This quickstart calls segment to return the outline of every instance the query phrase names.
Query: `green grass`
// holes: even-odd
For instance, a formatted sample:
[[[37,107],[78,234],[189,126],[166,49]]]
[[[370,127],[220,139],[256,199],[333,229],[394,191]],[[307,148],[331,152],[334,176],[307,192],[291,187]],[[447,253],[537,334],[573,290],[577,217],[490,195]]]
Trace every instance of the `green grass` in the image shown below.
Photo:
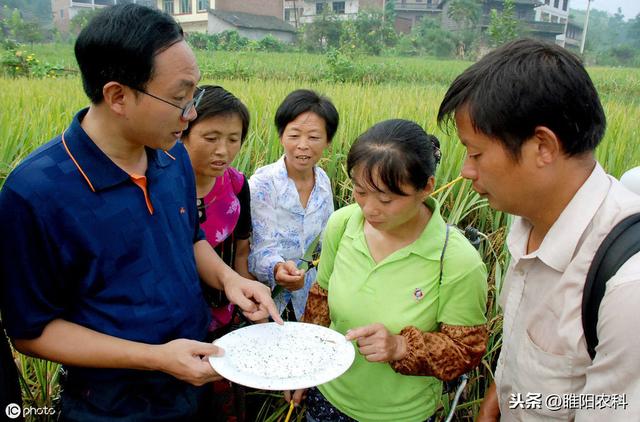
[[[352,141],[373,123],[390,118],[404,118],[414,120],[439,137],[442,145],[443,158],[436,175],[438,187],[458,176],[465,152],[453,133],[443,133],[436,125],[435,119],[437,108],[449,82],[470,63],[414,59],[364,58],[360,60],[387,66],[390,82],[371,84],[340,84],[324,81],[326,66],[323,56],[286,54],[206,52],[198,52],[198,59],[204,71],[203,83],[222,84],[246,103],[251,112],[250,133],[236,161],[236,166],[248,174],[261,165],[275,161],[282,152],[273,123],[274,111],[287,93],[296,88],[313,88],[332,98],[340,113],[341,123],[333,143],[320,163],[331,178],[338,206],[352,202],[351,187],[345,169],[345,158]],[[78,76],[56,80],[0,79],[0,185],[12,168],[32,150],[63,131],[76,111],[87,104]],[[464,227],[470,223],[487,236],[479,249],[490,271],[490,293],[488,311],[490,338],[488,350],[480,367],[473,371],[465,395],[465,403],[458,407],[458,420],[470,420],[477,410],[485,389],[492,380],[492,372],[501,344],[501,318],[496,301],[507,263],[508,256],[504,242],[510,217],[489,208],[486,201],[473,192],[469,182],[460,182],[437,195],[443,206],[443,214],[449,222]],[[636,99],[640,93],[640,69],[593,68],[589,70],[601,94],[608,121],[608,126],[604,141],[597,151],[598,158],[608,172],[618,177],[626,170],[640,163],[640,149],[636,146],[640,133],[640,103]],[[56,393],[55,365],[48,366],[33,360],[20,358],[24,378],[25,396],[30,404],[45,406]],[[69,46],[58,45],[51,47],[35,47],[34,51],[46,61],[73,66]],[[278,397],[270,397],[261,420],[277,420],[282,416],[283,404]],[[208,70],[216,66],[238,67],[239,74],[227,79],[213,78]],[[446,412],[449,398],[444,396],[441,414]]]
[[[210,80],[230,79],[251,80],[259,79],[264,80],[292,81],[298,83],[316,83],[327,79],[330,72],[325,55],[298,53],[237,52],[197,50],[196,55],[204,78]],[[397,82],[447,85],[473,62],[452,60],[439,60],[423,57],[385,57],[363,56],[354,58],[356,63],[373,66],[372,79],[381,83],[392,83]],[[612,97],[621,102],[635,102],[640,95],[640,68],[622,68],[592,67],[588,70],[602,98]],[[77,69],[72,44],[37,44],[27,49],[35,54],[41,61],[71,69]]]

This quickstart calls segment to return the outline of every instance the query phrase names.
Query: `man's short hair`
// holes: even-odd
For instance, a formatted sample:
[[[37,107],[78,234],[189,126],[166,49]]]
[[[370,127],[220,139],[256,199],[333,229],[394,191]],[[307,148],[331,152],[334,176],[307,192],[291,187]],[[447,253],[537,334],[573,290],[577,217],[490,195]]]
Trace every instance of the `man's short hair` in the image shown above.
[[[109,82],[114,81],[135,88],[143,89],[153,75],[155,56],[183,39],[183,31],[173,18],[157,10],[135,4],[126,4],[107,7],[91,20],[79,35],[75,44],[75,53],[82,77],[84,90],[92,103],[97,104],[103,100],[103,86]]]
[[[532,137],[537,126],[543,126],[552,130],[559,139],[565,154],[571,156],[594,150],[605,134],[606,118],[595,87],[580,60],[576,55],[557,45],[531,39],[521,39],[505,44],[488,54],[457,77],[446,93],[438,113],[438,124],[450,123],[456,112],[462,109],[467,111],[475,130],[497,140],[507,149],[515,160],[519,160],[522,144]]]

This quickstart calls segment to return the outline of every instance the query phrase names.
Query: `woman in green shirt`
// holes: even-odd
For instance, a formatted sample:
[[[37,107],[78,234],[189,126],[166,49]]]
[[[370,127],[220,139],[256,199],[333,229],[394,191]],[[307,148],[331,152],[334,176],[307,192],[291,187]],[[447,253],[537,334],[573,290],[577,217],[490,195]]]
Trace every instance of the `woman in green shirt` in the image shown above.
[[[435,413],[442,391],[442,380],[452,380],[476,366],[484,354],[487,336],[485,315],[487,294],[486,269],[478,253],[457,229],[448,227],[440,214],[438,202],[430,196],[435,184],[434,173],[440,157],[439,142],[414,122],[396,119],[378,123],[361,135],[352,146],[347,159],[348,172],[353,181],[356,204],[342,208],[332,215],[326,227],[317,280],[311,289],[303,321],[332,327],[356,342],[358,351],[352,367],[340,378],[307,391],[307,414],[310,421],[426,421]],[[299,391],[293,400],[299,400]]]

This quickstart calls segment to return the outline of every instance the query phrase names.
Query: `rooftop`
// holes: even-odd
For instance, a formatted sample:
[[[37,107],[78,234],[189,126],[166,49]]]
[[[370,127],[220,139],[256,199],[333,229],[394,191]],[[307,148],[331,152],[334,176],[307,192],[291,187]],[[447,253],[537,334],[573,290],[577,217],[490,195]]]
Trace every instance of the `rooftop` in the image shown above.
[[[258,29],[288,32],[296,32],[295,28],[289,24],[273,16],[256,15],[242,12],[225,11],[210,9],[209,12],[220,19],[236,27],[251,29]]]

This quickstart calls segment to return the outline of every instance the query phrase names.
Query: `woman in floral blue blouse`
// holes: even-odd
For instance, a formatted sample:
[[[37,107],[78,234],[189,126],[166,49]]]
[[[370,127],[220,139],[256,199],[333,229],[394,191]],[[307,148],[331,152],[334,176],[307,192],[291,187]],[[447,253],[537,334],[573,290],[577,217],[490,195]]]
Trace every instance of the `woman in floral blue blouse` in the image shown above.
[[[308,293],[316,273],[315,267],[306,271],[298,269],[307,250],[321,234],[334,208],[330,180],[324,171],[316,165],[335,134],[339,120],[338,112],[329,99],[309,90],[296,90],[287,96],[276,112],[275,120],[284,154],[278,161],[258,169],[249,181],[251,196],[251,212],[253,231],[249,261],[249,269],[259,280],[275,289],[280,286],[279,292],[274,299],[281,313],[287,320],[299,320],[304,310]]]

